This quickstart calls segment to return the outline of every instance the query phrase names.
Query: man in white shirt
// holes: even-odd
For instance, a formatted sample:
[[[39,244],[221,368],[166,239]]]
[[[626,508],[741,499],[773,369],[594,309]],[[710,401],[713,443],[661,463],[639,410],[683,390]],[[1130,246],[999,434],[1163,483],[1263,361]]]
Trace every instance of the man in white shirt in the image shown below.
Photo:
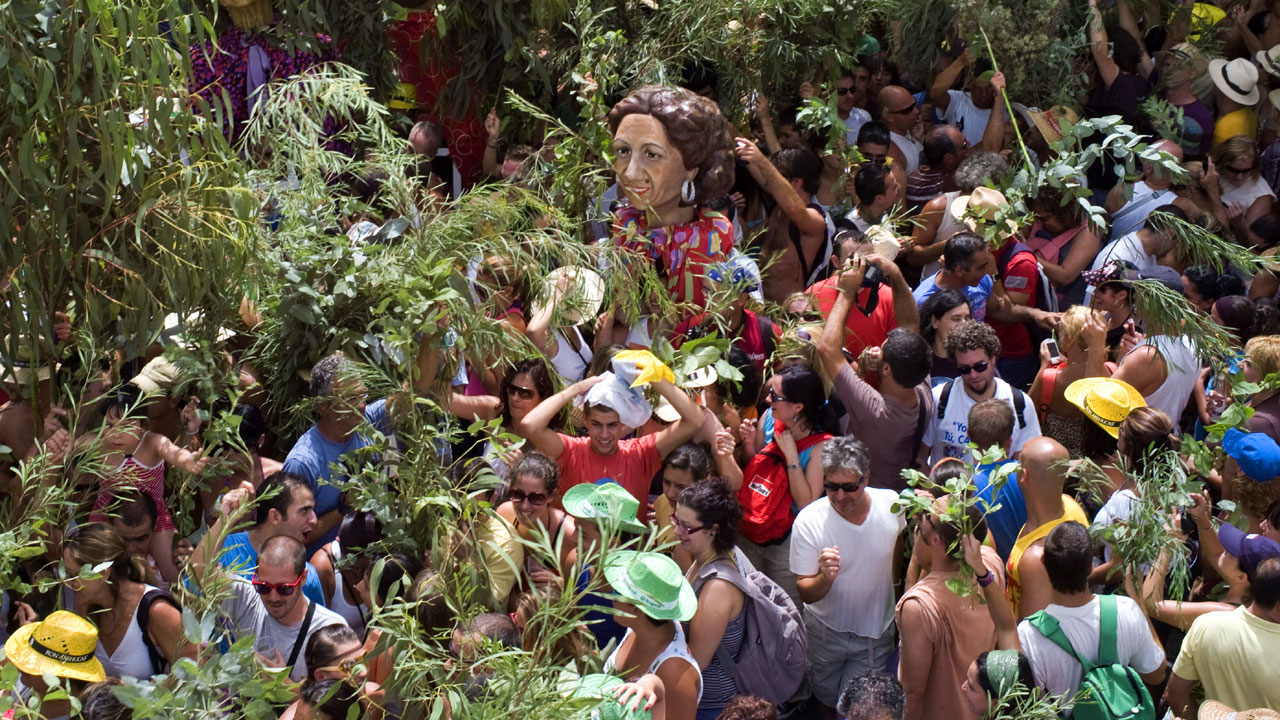
[[[1092,569],[1094,546],[1087,529],[1078,522],[1064,522],[1049,533],[1044,546],[1044,565],[1052,587],[1050,603],[1043,612],[1053,617],[1075,652],[1094,663],[1098,662],[1101,621],[1101,599],[1090,591],[1088,577]],[[1118,662],[1136,670],[1147,685],[1158,686],[1165,677],[1165,654],[1152,626],[1141,606],[1130,598],[1113,596],[1116,604],[1115,624],[1116,656]],[[1081,665],[1074,656],[1043,635],[1036,625],[1042,622],[1034,615],[1019,623],[1018,634],[1023,650],[1030,662],[1037,685],[1052,694],[1072,696],[1079,691],[1083,673]]]
[[[897,495],[894,491],[867,487],[869,456],[865,446],[852,437],[838,437],[828,441],[823,450],[824,496],[802,509],[793,524],[789,562],[803,603],[811,689],[826,708],[834,708],[845,683],[866,671],[883,671],[895,644],[893,628],[894,604],[894,559],[899,553],[905,517],[892,511]]]
[[[846,142],[850,145],[856,145],[859,131],[864,124],[871,121],[871,116],[866,110],[859,106],[859,102],[865,104],[867,87],[869,82],[869,73],[866,68],[858,67],[852,70],[845,70],[836,85],[837,101],[837,112],[846,125]]]
[[[988,69],[973,75],[969,84],[969,92],[951,89],[966,67],[970,66],[973,62],[967,49],[938,75],[929,91],[929,97],[941,113],[945,123],[959,129],[973,147],[980,143],[987,126],[996,97],[996,92],[992,85],[995,70]]]
[[[1173,249],[1176,238],[1160,230],[1157,222],[1149,216],[1143,223],[1141,228],[1125,235],[1105,245],[1094,259],[1091,270],[1098,271],[1110,264],[1119,261],[1127,262],[1140,271],[1155,267],[1161,258]],[[1185,213],[1175,205],[1166,205],[1156,209],[1183,220],[1187,219]],[[1084,304],[1089,306],[1095,287],[1090,286],[1086,289]]]
[[[921,113],[913,95],[902,86],[890,85],[883,88],[877,97],[881,112],[881,121],[889,128],[891,141],[890,154],[896,164],[901,165],[908,176],[918,168],[923,145],[912,134],[921,124]]]
[[[1014,410],[1015,424],[1010,452],[1016,456],[1026,441],[1042,434],[1034,406],[1026,395],[995,375],[995,365],[1001,349],[999,339],[989,325],[973,321],[967,321],[956,326],[947,339],[948,354],[958,367],[958,378],[933,388],[935,412],[931,413],[929,426],[922,443],[930,448],[930,464],[947,457],[968,458],[969,454],[968,414],[973,405],[994,398],[1008,402]]]

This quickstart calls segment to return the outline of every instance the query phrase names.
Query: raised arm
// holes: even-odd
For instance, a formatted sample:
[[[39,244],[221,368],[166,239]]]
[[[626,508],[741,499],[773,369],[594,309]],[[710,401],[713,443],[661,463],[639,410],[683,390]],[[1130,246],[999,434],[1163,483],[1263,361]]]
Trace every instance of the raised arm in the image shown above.
[[[518,432],[532,443],[542,453],[553,460],[557,460],[564,451],[564,444],[559,433],[553,430],[549,426],[554,417],[573,399],[604,379],[604,376],[594,376],[578,382],[542,401],[539,405],[532,409],[518,425]]]
[[[771,154],[777,153],[782,149],[775,130],[771,113],[770,103],[766,95],[762,92],[758,92],[755,110],[764,136],[766,146]]]
[[[487,176],[494,179],[501,179],[501,167],[497,160],[497,151],[500,141],[500,134],[501,122],[495,108],[490,110],[484,122],[484,126],[487,136],[485,149],[482,160],[482,169]]]
[[[246,481],[241,483],[239,487],[228,492],[222,497],[220,514],[213,524],[201,539],[190,559],[191,577],[198,586],[202,585],[208,565],[216,563],[226,536],[233,531],[246,513],[255,495],[252,484]]]
[[[991,80],[991,84],[996,93],[996,97],[983,135],[976,149],[992,152],[998,152],[1004,148],[1006,123],[1005,114],[1005,96],[1007,84],[1006,79],[1002,72],[996,72]]]
[[[951,100],[949,91],[964,70],[973,61],[967,48],[942,71],[935,79],[928,92],[930,99],[940,111],[944,111],[949,107]]]
[[[682,390],[666,380],[653,382],[652,387],[663,397],[667,399],[680,415],[678,422],[658,432],[655,438],[657,453],[663,458],[677,447],[689,441],[703,424],[704,415],[701,407]]]
[[[893,307],[898,326],[913,332],[919,332],[919,311],[910,286],[895,263],[884,256],[879,254],[871,254],[866,256],[866,261],[881,270],[891,287],[893,299]]]
[[[738,157],[746,163],[749,171],[756,180],[774,199],[782,210],[803,235],[813,235],[826,232],[826,219],[817,211],[809,208],[790,184],[750,139],[740,137],[735,139],[738,144]]]
[[[860,254],[848,260],[838,279],[838,293],[833,306],[827,317],[822,333],[816,346],[823,370],[827,377],[833,381],[843,366],[847,365],[843,349],[845,338],[845,324],[853,303],[853,299],[860,288],[866,271],[867,261]]]
[[[1105,88],[1110,88],[1120,74],[1120,68],[1110,54],[1110,45],[1100,11],[1097,6],[1097,0],[1089,0],[1089,29],[1090,49]]]

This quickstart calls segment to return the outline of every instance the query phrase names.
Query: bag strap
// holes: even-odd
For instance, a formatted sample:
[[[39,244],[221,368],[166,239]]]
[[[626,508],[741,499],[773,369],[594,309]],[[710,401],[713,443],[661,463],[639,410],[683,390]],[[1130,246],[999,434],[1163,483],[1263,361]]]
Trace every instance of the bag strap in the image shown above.
[[[1061,366],[1052,366],[1045,369],[1041,377],[1041,391],[1037,406],[1041,421],[1043,421],[1047,413],[1052,401],[1056,379],[1061,369]]]
[[[955,383],[955,379],[953,378],[946,382],[940,395],[939,402],[936,411],[936,416],[938,420],[942,420],[945,415],[951,392]]]
[[[918,413],[916,429],[913,436],[913,440],[911,446],[913,454],[910,459],[910,467],[916,467],[916,459],[919,454],[921,443],[927,426],[926,401],[924,394],[920,388],[916,386],[915,393],[918,403]]]
[[[296,662],[307,636],[311,622],[315,612],[316,604],[307,597],[308,609],[302,626],[296,639],[285,667],[291,672]]]
[[[335,586],[335,594],[342,593],[345,588],[351,596],[356,599],[355,607],[359,612],[360,596],[348,577],[349,573],[344,574],[338,569],[337,560],[331,549],[329,543],[321,547],[330,563],[335,576],[342,578],[342,586]],[[368,618],[366,614],[361,612],[361,618],[367,625]],[[576,326],[573,330],[577,331]],[[563,524],[563,517],[561,523]]]
[[[1025,417],[1025,412],[1027,401],[1026,393],[1016,388],[1012,388],[1013,396],[1013,405],[1020,430],[1025,429],[1027,425]]]
[[[1074,657],[1081,666],[1084,674],[1090,672],[1095,666],[1077,652],[1063,632],[1057,619],[1042,609],[1026,619],[1041,635]]]
[[[150,611],[153,603],[158,600],[163,601],[177,609],[180,609],[175,599],[165,591],[156,589],[146,591],[139,602],[136,613],[136,621],[140,629],[143,641],[148,653],[154,675],[158,675],[164,672],[169,666],[169,662],[152,640],[148,632]]]
[[[802,276],[806,286],[810,285],[811,275],[815,266],[820,261],[829,238],[824,239],[824,244],[819,248],[818,253],[812,261],[808,261],[804,255],[800,233],[794,222],[788,221],[788,232],[789,238],[795,249],[801,266]],[[813,203],[807,203],[806,208],[818,211],[823,217],[825,222],[826,214],[821,207]]]
[[[1118,625],[1117,598],[1113,595],[1100,595],[1099,599],[1100,607],[1100,626],[1098,656],[1099,660],[1098,666],[1110,666],[1118,663],[1117,631]]]

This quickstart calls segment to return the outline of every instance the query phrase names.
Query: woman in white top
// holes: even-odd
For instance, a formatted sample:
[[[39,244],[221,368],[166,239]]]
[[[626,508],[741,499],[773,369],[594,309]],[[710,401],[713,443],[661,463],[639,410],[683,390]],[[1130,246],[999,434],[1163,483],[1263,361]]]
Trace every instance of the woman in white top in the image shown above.
[[[697,662],[689,651],[683,631],[679,623],[690,620],[696,611],[697,601],[693,590],[675,561],[660,553],[616,551],[609,554],[604,576],[620,599],[614,600],[614,607],[621,612],[616,620],[627,629],[623,639],[606,661],[604,670],[631,682],[647,673],[655,673],[664,682],[668,720],[693,720],[701,695],[701,673]]]
[[[183,633],[181,612],[168,597],[150,601],[144,628],[139,616],[139,608],[145,595],[158,589],[142,582],[146,574],[143,558],[129,555],[123,540],[113,527],[99,523],[91,523],[72,529],[64,540],[62,558],[67,575],[66,586],[73,592],[76,612],[94,622],[99,627],[98,643],[95,653],[108,675],[146,679],[164,672],[180,657],[195,658],[197,648],[186,641]],[[81,576],[82,570],[86,571],[103,564],[108,565],[91,579]],[[158,663],[152,660],[152,647],[157,657]]]
[[[485,395],[468,396],[456,391],[452,393],[449,409],[451,413],[469,423],[477,420],[488,421],[499,418],[503,421],[496,431],[500,435],[521,437],[518,430],[520,422],[528,412],[554,393],[554,387],[545,361],[540,358],[530,358],[518,362],[508,369],[501,383],[499,396]],[[510,467],[520,460],[523,451],[513,447],[514,441],[496,435],[486,442],[484,456],[497,477],[506,480]],[[559,429],[559,418],[552,429]]]
[[[1094,526],[1101,527],[1126,522],[1139,498],[1140,487],[1133,481],[1133,477],[1145,473],[1147,460],[1153,454],[1167,449],[1178,450],[1181,441],[1175,434],[1175,424],[1164,411],[1151,407],[1137,407],[1130,412],[1118,428],[1116,460],[1104,468],[1112,483],[1111,494],[1094,519]],[[1111,543],[1103,542],[1103,563],[1094,568],[1089,579],[1090,585],[1119,584],[1124,580],[1122,570],[1113,573],[1118,559],[1113,556]]]
[[[1259,153],[1253,139],[1246,136],[1237,136],[1227,140],[1214,150],[1209,173],[1217,172],[1221,191],[1221,202],[1227,209],[1235,234],[1242,239],[1248,239],[1247,245],[1258,245],[1258,239],[1250,236],[1249,227],[1255,220],[1270,213],[1276,196],[1266,182],[1261,178]]]
[[[368,609],[361,600],[355,586],[364,576],[369,564],[369,557],[362,551],[373,546],[382,539],[382,530],[380,522],[372,512],[361,510],[347,513],[341,522],[336,540],[315,552],[310,561],[317,572],[325,599],[325,606],[342,617],[350,628],[360,636],[364,634]]]

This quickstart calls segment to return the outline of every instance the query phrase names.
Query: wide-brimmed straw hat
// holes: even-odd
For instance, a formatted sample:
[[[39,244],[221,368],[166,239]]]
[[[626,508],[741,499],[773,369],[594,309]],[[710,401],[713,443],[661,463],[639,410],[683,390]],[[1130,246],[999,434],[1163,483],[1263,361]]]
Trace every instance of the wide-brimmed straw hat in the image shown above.
[[[1238,58],[1229,61],[1220,58],[1209,61],[1209,74],[1215,86],[1227,97],[1243,105],[1252,106],[1258,102],[1260,95],[1257,85],[1259,78],[1257,67],[1248,59]]]
[[[547,275],[545,280],[551,290],[546,301],[561,307],[560,317],[564,324],[575,325],[582,323],[585,318],[594,318],[598,313],[604,299],[605,285],[601,276],[591,269],[579,266],[563,266],[553,270]],[[567,278],[565,289],[559,287],[560,281]]]
[[[0,350],[0,382],[23,385],[30,381],[33,373],[38,381],[45,381],[49,380],[56,365],[52,359],[47,359],[43,362],[37,362],[33,360],[32,352],[34,341],[31,337],[21,335],[15,336],[11,335],[4,338],[4,343]],[[9,356],[11,344],[16,344],[17,355]]]
[[[1280,720],[1280,712],[1271,709],[1261,708],[1236,711],[1224,704],[1216,701],[1206,701],[1200,707],[1198,714],[1198,720]]]
[[[1118,436],[1118,430],[1121,424],[1134,408],[1147,406],[1145,400],[1140,392],[1126,382],[1110,378],[1092,377],[1078,380],[1070,384],[1065,391],[1065,398],[1074,405],[1080,408],[1084,415],[1114,438]]]
[[[696,595],[676,562],[665,555],[651,552],[617,551],[610,555],[605,570],[605,576],[616,594],[652,619],[687,621],[694,615],[697,605]]]
[[[636,534],[643,534],[648,529],[636,519],[640,508],[639,501],[628,491],[615,481],[609,480],[595,484],[587,483],[576,485],[566,491],[562,499],[562,505],[566,513],[576,518],[591,520],[598,523],[609,524]]]
[[[31,623],[20,628],[5,642],[4,649],[6,658],[22,672],[37,676],[47,672],[58,677],[97,683],[105,678],[103,666],[94,654],[98,641],[98,630],[90,621],[72,612],[61,610],[52,613],[41,622]]]
[[[1052,107],[1047,111],[1029,110],[1028,114],[1031,121],[1050,145],[1061,140],[1079,120],[1079,115],[1071,108],[1059,105]]]
[[[977,187],[971,194],[958,196],[951,204],[950,211],[955,218],[961,219],[972,232],[979,232],[978,222],[971,216],[975,215],[989,222],[994,220],[999,210],[1008,205],[1008,201],[1001,191],[986,187]],[[1017,233],[1018,227],[1012,220],[1005,220],[1006,231],[1002,234],[1006,237]],[[971,213],[968,218],[965,213]]]

